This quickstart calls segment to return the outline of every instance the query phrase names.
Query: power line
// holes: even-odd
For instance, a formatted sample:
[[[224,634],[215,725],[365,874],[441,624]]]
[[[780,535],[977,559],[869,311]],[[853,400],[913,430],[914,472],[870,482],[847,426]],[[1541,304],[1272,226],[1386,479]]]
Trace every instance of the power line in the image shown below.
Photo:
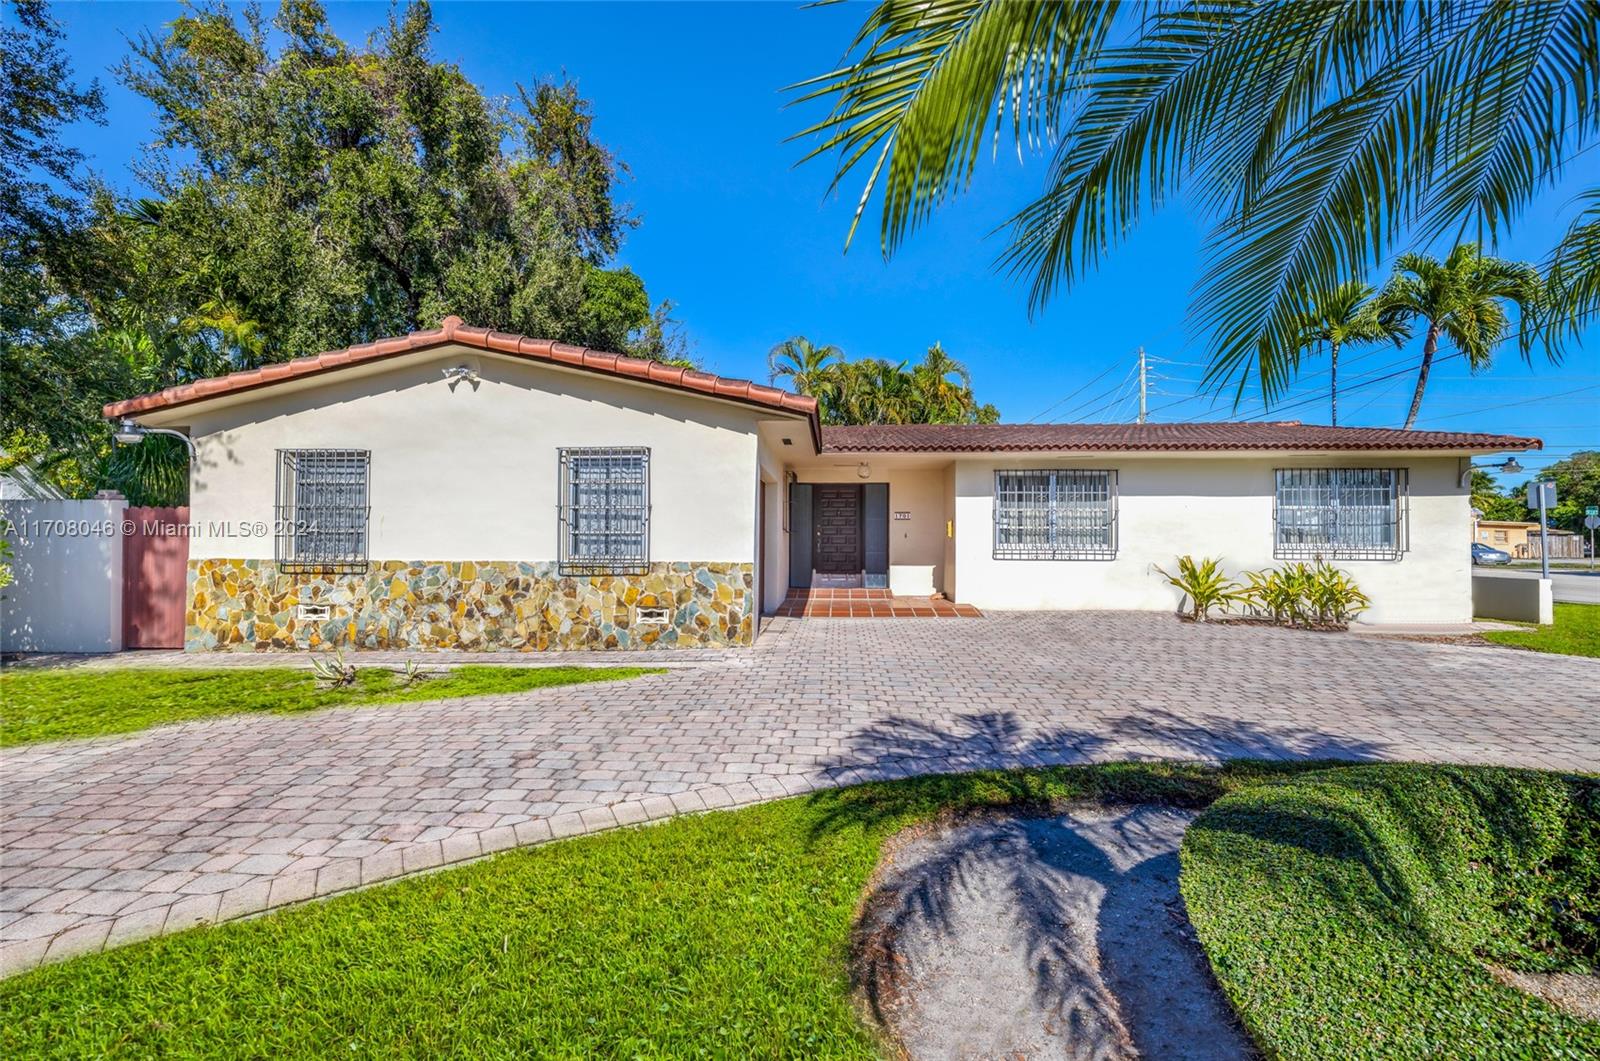
[[[1029,419],[1026,423],[1032,423],[1083,392],[1114,370],[1116,362],[1112,362],[1104,371],[1066,396]]]

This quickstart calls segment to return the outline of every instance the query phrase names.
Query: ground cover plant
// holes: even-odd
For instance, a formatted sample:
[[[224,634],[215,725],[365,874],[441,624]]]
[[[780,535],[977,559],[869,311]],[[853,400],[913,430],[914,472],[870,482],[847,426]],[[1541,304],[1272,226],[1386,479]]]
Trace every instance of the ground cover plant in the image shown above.
[[[1181,886],[1189,914],[1224,989],[1266,1055],[1301,1058],[1574,1058],[1600,1055],[1600,1024],[1587,1023],[1495,981],[1489,965],[1533,972],[1595,972],[1600,956],[1600,779],[1518,770],[1377,765],[1312,772],[1229,794],[1212,805],[1191,828],[1183,844]]]
[[[360,667],[352,684],[333,686],[318,680],[312,670],[288,668],[176,669],[67,669],[9,668],[0,674],[0,746],[135,731],[159,724],[254,712],[286,713],[326,707],[389,704],[518,691],[585,682],[622,679],[660,671],[632,667],[544,667],[466,666],[417,680],[382,668]]]
[[[1547,627],[1531,626],[1525,629],[1510,631],[1488,631],[1481,636],[1494,643],[1552,653],[1592,657],[1600,657],[1600,605],[1557,603],[1554,607],[1554,624]]]
[[[1246,846],[1245,869],[1259,875],[1275,811],[1314,835],[1339,805],[1316,794],[1347,772],[1354,794],[1387,784],[1416,790],[1407,814],[1423,815],[1419,800],[1437,790],[1519,794],[1542,827],[1529,842],[1539,851],[1552,851],[1576,782],[1529,772],[1362,766],[1314,773],[1305,787],[1276,783],[1313,768],[1305,764],[1234,763],[1223,767],[1153,763],[948,775],[869,785],[563,841],[245,921],[178,934],[36,970],[0,984],[0,1054],[7,1056],[642,1056],[873,1056],[893,1051],[862,1024],[850,1000],[849,942],[856,913],[888,836],[914,823],[989,809],[1036,813],[1068,801],[1155,802],[1198,808],[1224,797],[1187,861],[1198,864],[1204,894],[1189,889],[1226,985],[1245,970],[1277,982],[1294,980],[1317,945],[1258,955],[1217,932],[1215,843],[1226,839]],[[1460,984],[1401,978],[1373,981],[1373,969],[1339,963],[1312,1010],[1294,990],[1241,999],[1256,1031],[1307,1018],[1341,1032],[1370,1011],[1400,1011],[1435,1030],[1480,1017],[1482,1025],[1462,1029],[1464,1051],[1491,1039],[1506,1057],[1593,1047],[1596,1031],[1474,973]],[[1413,914],[1400,901],[1424,901],[1463,938],[1493,944],[1502,962],[1563,964],[1592,940],[1585,918],[1552,917],[1535,869],[1563,881],[1592,879],[1593,865],[1553,865],[1514,862],[1534,877],[1474,892],[1489,928],[1469,926],[1444,897],[1394,891],[1394,920]],[[1414,883],[1389,867],[1384,835],[1350,834],[1348,845],[1303,868],[1311,879],[1284,885],[1287,896],[1315,898],[1331,872],[1357,897]],[[1513,859],[1516,844],[1482,844],[1474,827],[1464,840],[1438,821],[1418,857],[1425,868],[1464,852]],[[1237,913],[1257,928],[1274,916],[1302,926],[1326,911],[1289,908],[1270,889]],[[1321,1046],[1279,1038],[1285,1056],[1318,1056]],[[1592,842],[1600,809],[1591,804],[1585,812]],[[1494,820],[1507,826],[1523,822],[1508,808]],[[1504,893],[1542,901],[1501,904]],[[1267,1021],[1255,1011],[1283,1000]]]

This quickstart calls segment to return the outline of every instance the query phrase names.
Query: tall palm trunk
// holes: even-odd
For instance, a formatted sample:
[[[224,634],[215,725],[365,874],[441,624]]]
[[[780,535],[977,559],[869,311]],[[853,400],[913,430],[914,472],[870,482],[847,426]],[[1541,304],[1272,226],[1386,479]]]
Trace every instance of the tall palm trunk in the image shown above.
[[[1440,330],[1439,325],[1430,322],[1426,337],[1418,379],[1407,418],[1403,426],[1407,430],[1411,429],[1417,418],[1434,356],[1437,349]]]
[[[1331,341],[1330,346],[1331,359],[1330,370],[1331,381],[1330,388],[1331,414],[1331,426],[1337,426],[1337,367],[1340,345],[1337,341]]]

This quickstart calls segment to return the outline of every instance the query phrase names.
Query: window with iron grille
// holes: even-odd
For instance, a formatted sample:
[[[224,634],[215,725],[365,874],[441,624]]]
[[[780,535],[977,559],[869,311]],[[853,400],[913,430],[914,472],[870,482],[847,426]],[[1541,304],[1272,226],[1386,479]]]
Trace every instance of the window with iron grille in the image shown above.
[[[278,450],[277,497],[275,509],[275,558],[281,570],[363,572],[368,566],[368,479],[370,451],[348,449]]]
[[[564,448],[560,450],[561,494],[559,521],[559,566],[562,574],[640,574],[649,571],[649,449],[635,448]]]
[[[1114,559],[1117,548],[1117,473],[1112,470],[1045,469],[999,471],[995,472],[994,559]]]
[[[1406,517],[1408,486],[1406,469],[1296,468],[1276,470],[1275,515],[1275,556],[1280,558],[1365,559],[1398,559],[1408,548]]]

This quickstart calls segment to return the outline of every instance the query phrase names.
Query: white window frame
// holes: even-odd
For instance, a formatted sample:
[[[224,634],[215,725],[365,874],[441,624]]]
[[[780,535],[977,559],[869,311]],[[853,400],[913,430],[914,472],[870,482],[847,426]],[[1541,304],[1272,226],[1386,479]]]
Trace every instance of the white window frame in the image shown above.
[[[1401,468],[1347,467],[1292,467],[1274,469],[1273,532],[1274,557],[1281,559],[1364,560],[1398,561],[1409,549],[1409,469]],[[1377,517],[1377,497],[1386,497],[1381,518]]]
[[[559,450],[558,567],[561,574],[575,576],[645,574],[650,568],[650,449],[646,447],[564,447]]]
[[[278,449],[274,537],[276,565],[284,571],[361,573],[367,570],[370,533],[370,450],[357,449]]]
[[[1113,560],[1117,555],[1119,544],[1119,477],[1116,469],[1024,468],[1020,469],[998,469],[994,472],[993,519],[993,558],[997,560]]]

